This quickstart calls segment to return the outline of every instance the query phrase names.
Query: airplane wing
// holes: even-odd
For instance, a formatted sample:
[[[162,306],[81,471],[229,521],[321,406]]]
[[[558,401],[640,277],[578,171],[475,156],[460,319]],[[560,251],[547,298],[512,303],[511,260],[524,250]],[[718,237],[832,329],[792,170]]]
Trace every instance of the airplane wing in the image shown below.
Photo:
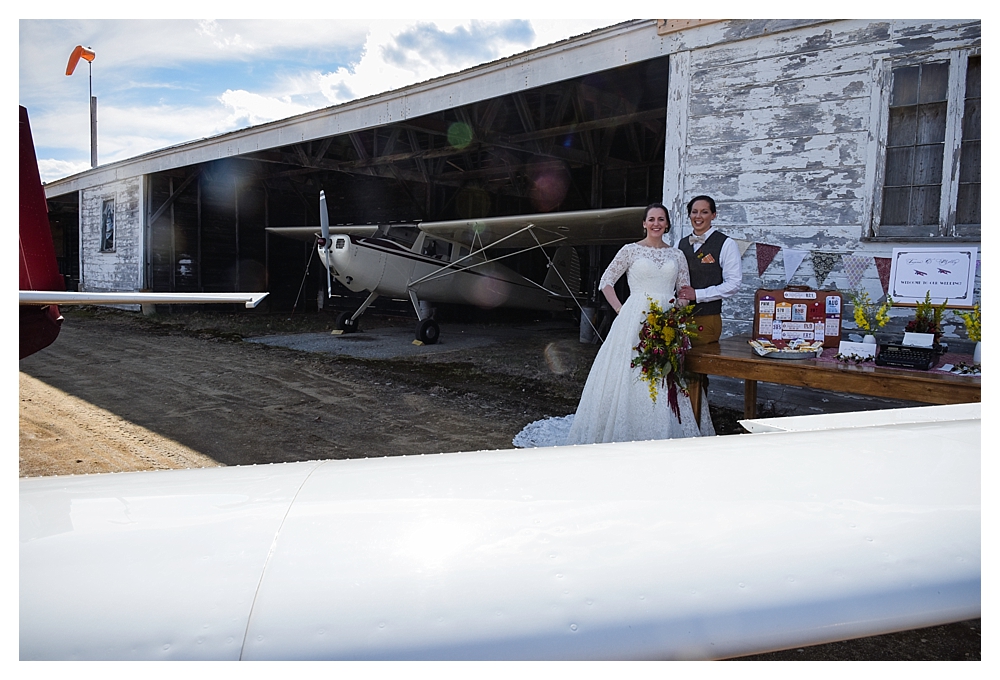
[[[269,227],[264,230],[285,237],[308,242],[314,242],[320,235],[321,226]],[[344,234],[357,237],[373,237],[380,231],[380,225],[341,225],[329,227],[331,235]]]
[[[503,238],[503,248],[523,248],[537,245],[535,240],[529,232],[516,233],[529,225],[533,225],[535,234],[543,244],[558,240],[560,245],[607,244],[617,244],[629,240],[638,240],[643,234],[642,224],[645,207],[615,208],[494,217],[470,220],[454,220],[418,223],[418,227],[423,231],[435,236],[471,246],[489,246]]]
[[[265,292],[241,293],[151,293],[129,292],[69,292],[23,290],[19,292],[19,305],[102,305],[125,304],[197,304],[242,303],[248,308],[254,308],[269,294]]]
[[[858,420],[815,426],[805,417],[790,431],[659,441],[164,471],[20,479],[19,548],[20,659],[31,659],[434,659],[699,659],[741,656],[961,621],[981,616],[981,425],[978,413],[928,411],[929,416],[879,411]]]
[[[537,246],[536,239],[525,228],[532,224],[534,233],[543,245],[550,243],[554,245],[614,244],[641,238],[644,207],[615,208],[493,217],[471,220],[452,220],[415,223],[421,230],[431,235],[473,247],[493,245],[502,239],[501,247],[516,249]],[[313,241],[320,233],[320,226],[310,227],[268,227],[265,231],[300,240]],[[331,226],[331,234],[345,234],[361,237],[373,237],[383,229],[384,225]]]

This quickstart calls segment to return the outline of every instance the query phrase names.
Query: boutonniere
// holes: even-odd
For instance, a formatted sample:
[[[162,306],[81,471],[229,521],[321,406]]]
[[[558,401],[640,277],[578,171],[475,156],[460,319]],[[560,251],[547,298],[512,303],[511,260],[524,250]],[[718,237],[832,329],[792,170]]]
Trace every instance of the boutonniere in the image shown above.
[[[706,264],[711,264],[716,262],[715,258],[710,254],[705,254],[701,259],[701,263]]]

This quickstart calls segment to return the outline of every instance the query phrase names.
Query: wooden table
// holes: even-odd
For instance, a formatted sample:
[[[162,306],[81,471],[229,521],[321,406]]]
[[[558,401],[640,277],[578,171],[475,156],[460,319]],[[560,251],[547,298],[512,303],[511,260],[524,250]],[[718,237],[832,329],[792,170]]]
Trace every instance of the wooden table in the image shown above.
[[[981,378],[977,376],[962,376],[933,371],[917,371],[875,366],[871,364],[853,365],[820,361],[816,359],[790,360],[764,358],[755,354],[749,346],[747,337],[736,336],[722,339],[718,342],[693,348],[687,355],[685,367],[692,377],[691,396],[696,416],[700,416],[700,397],[702,393],[702,380],[706,374],[744,379],[744,418],[756,418],[757,381],[933,404],[969,403],[981,401]]]

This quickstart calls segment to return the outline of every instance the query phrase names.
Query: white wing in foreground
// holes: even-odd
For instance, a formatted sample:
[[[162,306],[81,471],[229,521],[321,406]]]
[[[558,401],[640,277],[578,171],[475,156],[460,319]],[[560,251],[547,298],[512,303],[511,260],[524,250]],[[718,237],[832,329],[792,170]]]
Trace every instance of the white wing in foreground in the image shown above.
[[[890,415],[867,426],[678,440],[87,476],[20,480],[20,659],[698,659],[731,657],[971,619],[981,615],[980,421],[978,413],[941,420],[934,417],[892,425]]]

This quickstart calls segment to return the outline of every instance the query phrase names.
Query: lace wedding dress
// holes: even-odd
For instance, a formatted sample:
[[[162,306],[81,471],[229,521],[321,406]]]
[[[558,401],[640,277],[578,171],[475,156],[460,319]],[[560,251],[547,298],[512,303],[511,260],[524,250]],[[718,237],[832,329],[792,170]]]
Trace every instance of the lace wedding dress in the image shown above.
[[[630,292],[594,361],[575,415],[548,419],[529,424],[514,440],[514,445],[524,447],[676,438],[715,434],[706,400],[702,399],[701,424],[696,421],[689,397],[678,392],[680,419],[670,410],[665,387],[661,388],[655,405],[650,397],[647,383],[639,378],[639,369],[630,366],[641,325],[648,310],[647,297],[657,301],[663,309],[672,305],[678,288],[690,282],[685,256],[676,248],[653,248],[633,243],[622,247],[602,277],[599,288],[614,284],[626,271]]]

